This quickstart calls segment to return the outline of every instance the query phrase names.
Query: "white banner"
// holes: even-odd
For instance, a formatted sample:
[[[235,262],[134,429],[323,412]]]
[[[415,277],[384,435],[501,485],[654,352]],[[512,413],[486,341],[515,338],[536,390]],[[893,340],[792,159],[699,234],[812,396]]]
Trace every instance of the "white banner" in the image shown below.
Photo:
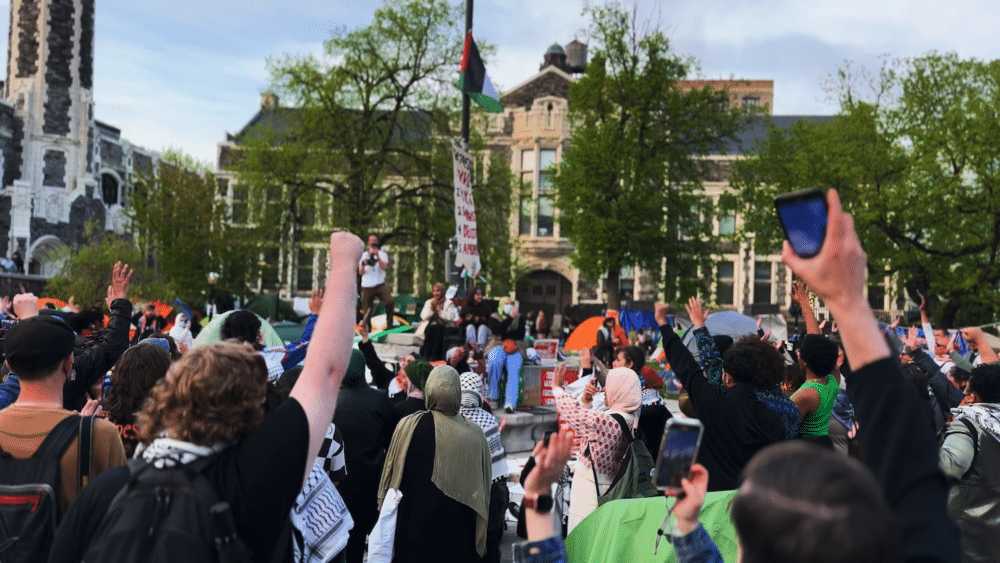
[[[464,268],[463,274],[469,277],[473,277],[479,274],[481,266],[477,242],[476,217],[472,191],[472,172],[473,162],[470,153],[455,146],[454,159],[454,191],[457,245],[455,262],[456,266]]]

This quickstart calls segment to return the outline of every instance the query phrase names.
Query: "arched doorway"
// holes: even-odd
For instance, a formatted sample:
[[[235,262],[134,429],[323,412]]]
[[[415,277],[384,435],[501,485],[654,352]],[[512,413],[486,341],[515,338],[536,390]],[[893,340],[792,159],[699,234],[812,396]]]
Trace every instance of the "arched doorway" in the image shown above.
[[[66,246],[58,237],[47,235],[38,239],[30,248],[28,254],[29,263],[28,268],[29,273],[43,276],[47,278],[57,275],[60,271],[67,256],[65,250]]]
[[[537,270],[530,273],[526,285],[517,289],[516,298],[520,305],[520,313],[526,313],[530,311],[536,315],[538,311],[544,311],[550,326],[554,326],[555,315],[562,315],[567,308],[572,305],[573,295],[573,285],[571,281],[557,272],[549,270]]]

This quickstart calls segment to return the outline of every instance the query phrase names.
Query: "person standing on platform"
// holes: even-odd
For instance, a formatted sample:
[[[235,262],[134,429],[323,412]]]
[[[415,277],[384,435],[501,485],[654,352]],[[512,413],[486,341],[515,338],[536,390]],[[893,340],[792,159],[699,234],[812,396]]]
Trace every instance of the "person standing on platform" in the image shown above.
[[[386,319],[386,328],[392,328],[393,324],[394,304],[393,298],[385,282],[385,277],[388,264],[388,254],[380,248],[382,246],[377,235],[371,234],[368,238],[368,248],[359,261],[358,270],[361,277],[361,297],[363,313],[362,322],[371,330],[370,320],[375,297],[381,301],[385,309]]]

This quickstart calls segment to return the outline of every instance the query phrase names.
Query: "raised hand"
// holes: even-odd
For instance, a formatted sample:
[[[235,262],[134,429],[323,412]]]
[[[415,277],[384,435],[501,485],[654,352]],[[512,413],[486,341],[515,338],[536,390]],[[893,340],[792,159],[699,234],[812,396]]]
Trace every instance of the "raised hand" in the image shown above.
[[[567,367],[567,362],[562,362],[554,369],[553,380],[553,387],[560,387],[563,385],[564,377]]]
[[[703,310],[700,302],[697,297],[691,297],[685,307],[695,328],[704,328],[707,315]],[[758,329],[760,326],[760,321],[758,321]]]
[[[525,494],[548,494],[552,486],[560,477],[572,453],[573,444],[575,437],[571,429],[563,429],[551,435],[547,447],[540,441],[532,452],[536,465],[525,479],[524,486]]]
[[[127,264],[123,265],[119,260],[114,266],[112,272],[112,282],[107,291],[106,303],[110,311],[112,302],[116,299],[127,299],[129,288],[134,271],[130,269]]]
[[[310,298],[308,305],[311,314],[319,314],[322,308],[323,300],[323,295],[322,290],[318,289],[314,289],[311,293]]]
[[[669,304],[665,303],[656,303],[654,310],[654,316],[657,323],[661,326],[667,324],[668,318]]]

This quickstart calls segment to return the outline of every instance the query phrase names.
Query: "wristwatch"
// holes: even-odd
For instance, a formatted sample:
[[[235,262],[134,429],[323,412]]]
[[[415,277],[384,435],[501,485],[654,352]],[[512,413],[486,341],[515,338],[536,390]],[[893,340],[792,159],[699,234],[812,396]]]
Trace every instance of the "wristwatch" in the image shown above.
[[[550,494],[542,494],[524,495],[523,504],[524,508],[534,510],[541,513],[547,513],[551,511],[554,505],[553,498]]]

